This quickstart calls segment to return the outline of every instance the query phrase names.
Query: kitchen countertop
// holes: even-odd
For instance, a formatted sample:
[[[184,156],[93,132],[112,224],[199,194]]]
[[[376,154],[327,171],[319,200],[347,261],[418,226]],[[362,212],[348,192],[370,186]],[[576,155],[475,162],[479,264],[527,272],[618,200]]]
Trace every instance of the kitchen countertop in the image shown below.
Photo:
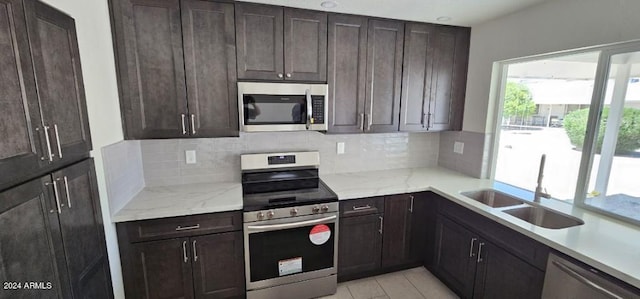
[[[575,216],[583,220],[586,224],[564,229],[548,229],[536,226],[500,211],[463,196],[461,192],[493,187],[493,181],[473,178],[441,167],[404,169],[321,175],[322,180],[338,195],[340,200],[426,191],[431,191],[454,202],[572,257],[582,261],[640,289],[640,228],[560,201],[543,198],[541,204],[563,213]],[[207,183],[160,187],[146,187],[123,208],[112,216],[113,222],[122,222],[147,219],[229,211],[242,209],[242,190],[240,182],[235,183]]]
[[[123,222],[148,219],[170,217],[238,210],[242,210],[242,188],[240,182],[236,183],[203,183],[183,185],[154,187],[146,187],[133,198],[119,211],[112,216],[112,222]]]
[[[337,194],[340,200],[394,194],[425,191],[431,191],[499,223],[536,240],[554,249],[584,262],[636,287],[640,288],[640,228],[557,200],[542,198],[541,205],[579,218],[586,222],[582,225],[563,229],[548,229],[536,226],[493,208],[470,199],[460,194],[461,192],[493,187],[493,181],[472,178],[444,168],[419,168],[417,169],[402,169],[356,173],[335,174],[322,176],[323,181]]]

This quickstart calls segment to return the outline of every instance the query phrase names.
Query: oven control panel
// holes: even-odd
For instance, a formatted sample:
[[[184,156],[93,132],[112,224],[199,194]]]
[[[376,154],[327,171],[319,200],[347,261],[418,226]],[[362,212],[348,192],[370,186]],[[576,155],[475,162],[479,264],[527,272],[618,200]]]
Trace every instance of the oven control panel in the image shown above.
[[[258,211],[244,212],[244,223],[250,222],[263,221],[275,219],[288,218],[300,216],[315,215],[319,215],[327,213],[337,213],[339,209],[339,205],[338,202],[332,202],[328,203],[314,204],[301,206],[271,209]]]

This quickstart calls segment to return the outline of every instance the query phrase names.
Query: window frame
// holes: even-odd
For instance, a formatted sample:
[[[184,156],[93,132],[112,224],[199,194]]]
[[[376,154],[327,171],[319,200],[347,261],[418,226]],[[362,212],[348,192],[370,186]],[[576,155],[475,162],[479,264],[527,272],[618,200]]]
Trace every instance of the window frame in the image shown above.
[[[596,149],[597,133],[600,123],[605,100],[605,96],[610,69],[611,56],[631,52],[640,52],[640,40],[635,40],[607,45],[581,48],[499,61],[493,63],[489,100],[489,107],[494,107],[492,112],[490,108],[487,115],[488,132],[493,132],[493,135],[489,158],[489,179],[495,181],[496,166],[499,149],[502,116],[508,71],[508,66],[512,64],[529,62],[565,56],[583,54],[591,52],[599,52],[589,112],[584,144],[582,150],[579,171],[572,205],[581,208],[603,214],[622,221],[640,226],[640,220],[627,217],[586,204],[589,185],[589,179],[593,166],[594,154]]]

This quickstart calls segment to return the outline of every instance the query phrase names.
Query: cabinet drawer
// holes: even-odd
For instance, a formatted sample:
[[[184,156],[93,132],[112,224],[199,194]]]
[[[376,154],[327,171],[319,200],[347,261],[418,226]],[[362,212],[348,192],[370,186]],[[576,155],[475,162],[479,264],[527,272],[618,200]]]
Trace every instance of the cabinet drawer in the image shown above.
[[[384,213],[384,197],[373,197],[367,198],[357,199],[345,201],[340,202],[340,217],[349,217],[365,215]]]
[[[232,212],[228,212],[185,216],[146,220],[123,223],[130,242],[135,242],[182,237],[241,230],[242,226],[242,214],[239,210]]]

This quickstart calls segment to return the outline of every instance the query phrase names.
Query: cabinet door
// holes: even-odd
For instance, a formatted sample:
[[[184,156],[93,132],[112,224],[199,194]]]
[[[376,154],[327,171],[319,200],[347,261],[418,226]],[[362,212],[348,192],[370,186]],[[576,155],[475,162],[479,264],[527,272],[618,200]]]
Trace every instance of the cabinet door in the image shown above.
[[[356,274],[378,269],[381,264],[382,228],[382,214],[375,214],[373,215],[341,218],[339,230],[338,271],[338,275],[342,276],[352,274]]]
[[[413,194],[414,198],[411,208],[411,223],[409,256],[410,262],[419,262],[431,266],[433,254],[435,235],[435,220],[437,213],[437,200],[427,192]]]
[[[209,137],[238,136],[238,118],[235,33],[233,4],[203,1],[185,0],[181,2],[182,23],[184,42],[186,82],[187,86],[190,134],[195,137]]]
[[[473,293],[474,280],[476,269],[476,265],[478,241],[478,237],[465,228],[443,216],[438,216],[436,228],[437,232],[436,251],[435,268],[440,279],[463,298],[471,298]]]
[[[38,88],[38,94],[43,115],[44,124],[49,128],[48,132],[51,147],[56,160],[73,161],[85,156],[92,148],[79,53],[74,20],[67,15],[41,2],[28,0],[27,5],[28,27],[32,53],[34,70]]]
[[[393,132],[399,130],[400,103],[402,71],[402,63],[404,31],[404,23],[396,21],[370,20],[368,24],[367,55],[367,77],[366,100],[366,121],[365,132]]]
[[[4,288],[0,291],[0,297],[5,298],[70,298],[68,285],[64,275],[64,262],[58,264],[58,261],[64,260],[64,251],[60,248],[54,248],[48,217],[56,214],[55,203],[51,202],[51,180],[46,178],[41,180],[35,180],[0,193],[0,246],[0,282],[12,282],[21,283],[33,281],[50,283],[51,290],[31,290],[23,289],[8,290]]]
[[[178,0],[112,0],[114,37],[121,96],[121,106],[124,122],[126,139],[165,138],[173,138],[188,135],[188,120],[181,26],[180,5]]]
[[[323,12],[303,10],[290,8],[285,8],[284,15],[284,48],[285,76],[286,80],[309,81],[315,81],[326,82],[327,76],[327,14]]]
[[[245,288],[243,235],[241,231],[214,234],[191,238],[193,254],[193,274],[195,294],[195,298],[240,298],[244,296]]]
[[[413,196],[408,194],[403,194],[385,197],[383,242],[382,249],[382,266],[385,267],[400,265],[409,262],[409,256],[411,241],[411,213]]]
[[[328,39],[328,70],[329,100],[329,124],[328,131],[334,133],[361,133],[364,129],[366,71],[367,39],[367,17],[330,14],[329,18]]]
[[[478,266],[475,281],[474,298],[515,298],[532,299],[541,297],[544,280],[544,272],[518,258],[506,251],[485,240],[481,240],[479,252]]]
[[[460,130],[462,126],[463,109],[466,86],[467,66],[469,51],[469,28],[439,27],[436,31],[435,36],[433,62],[433,72],[431,86],[431,93],[428,120],[429,126],[429,130],[439,131],[444,130]]]
[[[193,284],[191,266],[190,246],[188,238],[180,238],[166,240],[136,243],[131,246],[132,251],[131,268],[133,271],[133,280],[128,289],[125,289],[127,298],[193,298]]]
[[[89,159],[52,174],[58,189],[57,195],[61,205],[61,211],[59,215],[59,229],[61,234],[72,291],[74,298],[113,298],[108,259],[106,249],[103,225],[93,160]]]
[[[46,156],[40,145],[41,121],[29,49],[23,5],[22,0],[0,0],[0,66],[0,106],[3,110],[0,114],[0,161],[0,190],[19,182],[28,175],[36,172],[40,166],[40,158]]]
[[[401,104],[400,127],[400,131],[427,131],[428,127],[427,123],[429,110],[429,102],[431,91],[431,86],[432,66],[433,60],[435,27],[433,25],[425,24],[408,23],[406,26],[403,65],[403,72]]]
[[[269,6],[241,3],[237,3],[235,12],[236,24],[237,56],[238,78],[243,79],[274,80],[280,80],[284,78],[283,30],[283,7]]]

